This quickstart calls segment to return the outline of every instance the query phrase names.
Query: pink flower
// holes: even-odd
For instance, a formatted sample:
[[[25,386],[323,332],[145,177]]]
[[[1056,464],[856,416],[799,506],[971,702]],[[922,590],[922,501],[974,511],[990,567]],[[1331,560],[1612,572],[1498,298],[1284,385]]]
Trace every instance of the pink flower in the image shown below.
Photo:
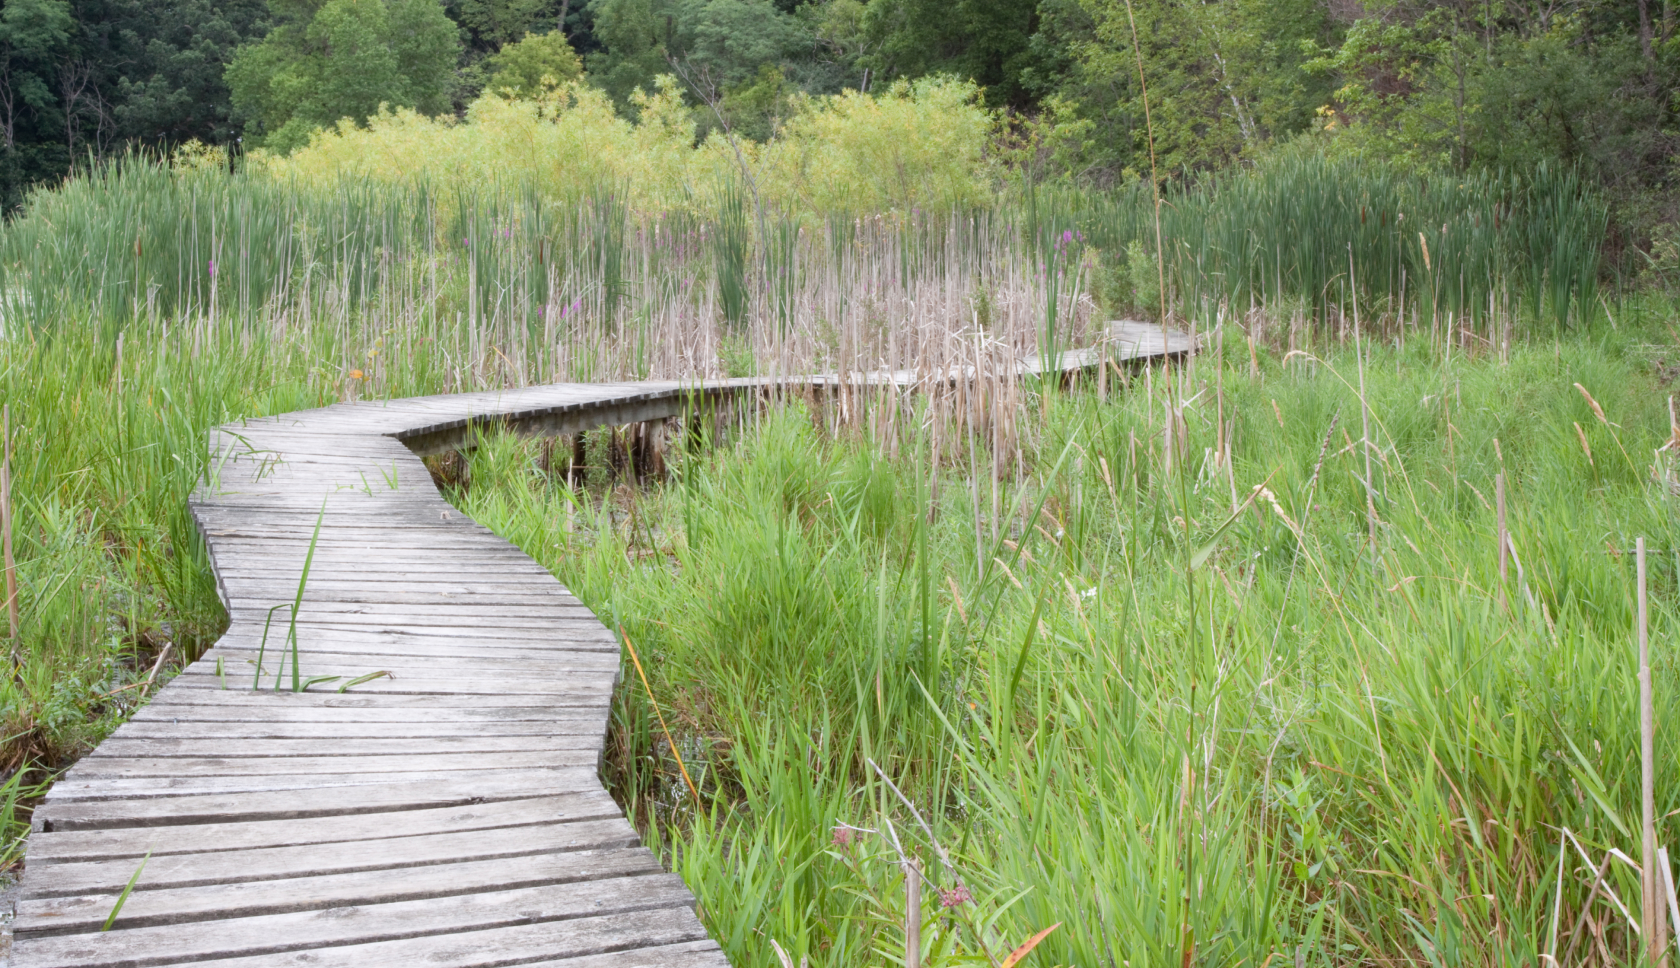
[[[833,844],[843,848],[849,847],[856,842],[858,832],[853,828],[843,825],[833,827]]]
[[[215,261],[212,259],[208,261],[208,272],[211,277],[214,277],[216,269]]]
[[[941,907],[949,909],[974,900],[965,885],[959,883],[954,889],[950,890],[939,889]]]

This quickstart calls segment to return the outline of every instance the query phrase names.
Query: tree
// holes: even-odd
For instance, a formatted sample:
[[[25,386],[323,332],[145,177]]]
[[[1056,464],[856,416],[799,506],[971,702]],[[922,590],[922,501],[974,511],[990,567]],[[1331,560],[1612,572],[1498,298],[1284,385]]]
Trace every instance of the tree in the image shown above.
[[[586,61],[593,82],[609,94],[622,111],[630,111],[630,94],[638,88],[649,89],[654,78],[670,70],[666,56],[675,31],[675,4],[670,0],[590,0],[588,10],[593,19],[593,37],[604,48]]]
[[[1022,83],[1022,74],[1031,68],[1036,53],[1030,39],[1038,29],[1040,0],[871,0],[864,13],[868,29],[879,45],[869,65],[884,77],[915,77],[945,72],[976,82],[984,89],[987,104],[1025,108],[1033,99]]]
[[[588,8],[593,17],[593,39],[605,48],[589,58],[591,80],[611,95],[622,110],[630,110],[630,93],[638,88],[651,91],[657,75],[678,73],[688,86],[691,99],[716,105],[728,99],[744,122],[762,134],[769,116],[761,109],[784,100],[786,75],[799,73],[799,64],[812,61],[816,48],[817,17],[790,13],[774,0],[592,0]],[[708,107],[704,124],[716,122]]]
[[[1335,145],[1439,167],[1522,169],[1545,157],[1583,168],[1624,200],[1669,178],[1676,146],[1674,106],[1666,95],[1680,83],[1680,52],[1670,49],[1671,31],[1654,38],[1642,5],[1606,0],[1543,5],[1530,15],[1514,16],[1501,6],[1439,2],[1391,2],[1370,8],[1350,26],[1343,41],[1306,66],[1339,82],[1333,97]]]
[[[59,107],[54,83],[58,65],[70,44],[75,23],[66,0],[8,0],[0,9],[0,139],[9,153],[18,148],[20,123],[28,116],[53,116]]]
[[[273,150],[288,151],[307,142],[311,130],[347,119],[360,122],[378,111],[382,104],[436,114],[447,109],[460,49],[457,29],[436,0],[269,0],[276,25],[264,40],[238,48],[225,73],[236,112],[245,120],[248,137]]]
[[[269,31],[265,0],[179,0],[166,4],[149,0],[115,0],[110,14],[117,41],[127,62],[115,85],[117,96],[114,113],[122,137],[157,144],[178,144],[194,139],[208,143],[227,143],[237,135],[225,74],[229,59],[240,44],[260,38]]]
[[[513,43],[540,26],[556,27],[558,15],[554,14],[555,3],[550,0],[458,0],[457,20],[475,34],[476,46],[493,51]]]
[[[17,206],[30,185],[68,168],[71,158],[65,136],[65,116],[57,88],[58,72],[72,50],[74,20],[65,0],[8,0],[0,10],[0,148],[0,186],[7,210]]]
[[[1042,53],[1022,74],[1022,87],[1072,120],[1091,123],[1090,150],[1083,164],[1112,171],[1148,172],[1149,154],[1138,63],[1140,54],[1148,85],[1156,160],[1163,176],[1192,171],[1214,171],[1309,127],[1333,87],[1333,79],[1304,73],[1301,68],[1319,44],[1340,39],[1321,0],[1225,0],[1215,3],[1186,3],[1179,0],[1133,0],[1129,9],[1125,0],[1042,0],[1039,26],[1033,42]]]
[[[542,34],[528,34],[520,41],[504,46],[500,51],[486,59],[485,63],[490,73],[487,89],[494,92],[507,92],[517,96],[529,96],[539,93],[549,86],[573,81],[582,76],[582,62],[559,31]]]
[[[704,71],[723,90],[764,82],[766,72],[811,49],[814,39],[808,25],[777,7],[771,0],[681,0],[677,10],[679,55],[690,66]]]

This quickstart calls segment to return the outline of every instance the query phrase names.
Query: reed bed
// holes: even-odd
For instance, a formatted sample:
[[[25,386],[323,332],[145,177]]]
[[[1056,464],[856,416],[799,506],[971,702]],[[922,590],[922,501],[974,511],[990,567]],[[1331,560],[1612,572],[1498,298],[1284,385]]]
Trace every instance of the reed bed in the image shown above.
[[[1514,344],[1506,360],[1423,343],[1311,355],[1231,330],[1194,367],[1139,372],[1123,394],[1024,387],[1018,409],[1032,416],[1020,473],[989,483],[985,439],[951,438],[937,454],[925,431],[935,404],[912,404],[894,455],[877,434],[833,425],[820,405],[780,410],[714,451],[692,453],[660,489],[574,489],[517,439],[483,441],[454,500],[542,561],[636,644],[653,690],[631,679],[615,701],[609,773],[617,793],[699,896],[705,921],[737,965],[988,964],[1054,925],[1030,957],[1039,964],[1629,964],[1637,962],[1638,872],[1611,852],[1638,857],[1639,735],[1632,550],[1639,535],[1650,545],[1657,710],[1668,709],[1680,561],[1670,412],[1648,356],[1660,320],[1629,310],[1614,335]],[[1658,841],[1672,839],[1677,725],[1658,714]],[[1512,559],[1498,555],[1495,476],[1502,475]],[[690,794],[652,708],[656,702],[700,796]]]
[[[1062,341],[1085,341],[1096,308],[1075,274],[1047,273],[1018,242],[1022,228],[1004,212],[779,218],[762,234],[755,215],[737,210],[735,228],[689,212],[637,213],[609,189],[560,202],[527,190],[437,191],[364,182],[309,193],[263,178],[133,161],[36,196],[29,211],[0,233],[0,318],[5,334],[0,390],[11,409],[20,615],[16,670],[0,682],[7,762],[62,765],[116,724],[150,688],[138,684],[167,645],[174,661],[190,660],[217,634],[222,617],[184,502],[204,472],[204,431],[223,421],[352,399],[463,391],[569,380],[655,379],[844,372],[842,420],[891,432],[898,418],[871,387],[884,370],[916,370],[930,383],[966,365],[999,375],[1041,347],[1050,305]],[[1007,451],[1016,422],[1005,409],[984,428]]]
[[[1602,207],[1563,172],[1454,184],[1305,158],[1165,194],[1157,264],[1154,192],[1141,185],[1099,195],[1017,185],[989,207],[872,212],[763,206],[744,183],[703,185],[709,203],[646,209],[622,186],[336,178],[325,185],[132,160],[41,194],[0,235],[0,393],[11,407],[21,626],[14,674],[0,679],[8,765],[63,765],[143,702],[159,654],[184,662],[215,638],[223,618],[184,501],[204,473],[204,430],[220,422],[334,402],[560,381],[841,373],[838,392],[766,400],[708,447],[669,449],[670,478],[645,490],[613,477],[615,431],[572,442],[591,474],[537,446],[495,440],[452,462],[461,505],[544,561],[639,646],[704,802],[684,802],[645,693],[618,695],[611,782],[700,897],[707,922],[738,964],[826,963],[905,962],[906,915],[922,927],[920,963],[986,962],[1060,921],[1031,957],[1059,964],[1446,962],[1500,964],[1631,952],[1630,934],[1557,835],[1566,826],[1594,866],[1614,847],[1631,850],[1626,549],[1642,533],[1656,549],[1657,668],[1674,601],[1672,448],[1647,459],[1671,434],[1645,341],[1670,339],[1647,301],[1611,301],[1597,291]],[[1070,390],[1016,376],[1019,359],[1098,341],[1107,318],[1143,311],[1201,336],[1204,354],[1171,370],[1107,367]],[[1518,566],[1500,594],[1490,521],[1493,474],[1505,472]],[[906,870],[927,876],[914,914],[906,907]],[[0,819],[10,841],[23,821],[17,795]],[[890,370],[912,374],[908,391],[878,380]]]
[[[557,200],[526,186],[436,189],[365,182],[306,192],[257,176],[170,169],[136,160],[45,195],[0,240],[0,315],[10,332],[52,333],[87,321],[110,340],[129,327],[237,334],[247,341],[274,343],[331,333],[341,375],[359,369],[364,393],[384,394],[387,367],[375,351],[434,355],[462,388],[539,382],[880,371],[939,365],[957,334],[982,328],[991,340],[1021,355],[1039,349],[1047,325],[1062,346],[1083,340],[1094,305],[1081,291],[1079,274],[1058,263],[1052,271],[1019,241],[1027,229],[1011,211],[757,216],[739,186],[727,189],[718,212],[637,212],[609,187]]]
[[[1544,164],[1527,173],[1417,174],[1367,162],[1291,153],[1264,161],[1256,171],[1222,175],[1164,192],[1160,206],[1162,247],[1169,288],[1168,303],[1205,319],[1218,309],[1276,319],[1285,305],[1315,325],[1308,330],[1346,337],[1355,301],[1364,301],[1366,318],[1390,333],[1426,333],[1435,343],[1448,339],[1463,346],[1499,341],[1513,324],[1557,331],[1592,320],[1595,313],[1608,208],[1572,170]],[[1051,217],[1084,224],[1092,243],[1125,268],[1129,245],[1145,285],[1135,301],[1156,306],[1155,194],[1142,182],[1108,195],[1063,197],[1053,191],[1039,204]]]

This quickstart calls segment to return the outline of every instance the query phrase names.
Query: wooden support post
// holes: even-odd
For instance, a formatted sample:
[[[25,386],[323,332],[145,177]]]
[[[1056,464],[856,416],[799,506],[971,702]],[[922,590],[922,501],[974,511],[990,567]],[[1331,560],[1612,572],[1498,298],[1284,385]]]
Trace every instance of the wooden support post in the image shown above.
[[[921,924],[921,875],[918,865],[913,861],[907,861],[903,864],[906,880],[905,947],[905,968],[920,968]]]
[[[1652,685],[1649,657],[1648,625],[1647,575],[1644,537],[1636,539],[1638,678],[1640,699],[1639,708],[1641,750],[1642,880],[1641,934],[1646,944],[1648,964],[1656,964],[1665,952],[1666,940],[1662,938],[1662,902],[1659,888],[1662,882],[1657,877],[1657,850],[1655,830],[1654,787],[1654,723]]]
[[[1504,473],[1496,473],[1495,484],[1497,528],[1497,561],[1499,585],[1499,599],[1501,611],[1508,613],[1508,592],[1507,587],[1508,565],[1508,543],[1507,518]]]
[[[19,610],[13,542],[13,508],[10,463],[9,403],[0,408],[0,434],[3,438],[3,451],[0,455],[0,553],[3,557],[5,588],[14,673],[21,673],[22,661],[19,627]]]
[[[1659,888],[1666,901],[1668,918],[1664,920],[1659,911],[1659,920],[1662,924],[1659,933],[1663,955],[1659,965],[1666,967],[1668,963],[1668,943],[1669,931],[1680,935],[1680,906],[1677,902],[1671,862],[1667,847],[1659,847],[1657,851]]]

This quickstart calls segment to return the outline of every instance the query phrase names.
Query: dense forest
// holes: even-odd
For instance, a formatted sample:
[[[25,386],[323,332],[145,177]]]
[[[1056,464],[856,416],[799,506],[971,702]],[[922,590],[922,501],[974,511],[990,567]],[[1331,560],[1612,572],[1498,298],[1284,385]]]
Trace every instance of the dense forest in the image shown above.
[[[1219,0],[617,0],[5,0],[0,6],[0,189],[9,210],[34,186],[137,145],[164,149],[190,142],[287,151],[305,142],[315,127],[367,117],[383,103],[435,114],[461,113],[481,93],[583,76],[633,114],[632,93],[665,73],[680,77],[700,135],[717,128],[763,141],[800,108],[802,95],[877,89],[898,79],[948,74],[976,82],[999,124],[994,151],[1032,176],[1114,183],[1150,170],[1139,67],[1150,88],[1156,166],[1162,177],[1197,178],[1301,139],[1321,140],[1330,149],[1436,171],[1522,168],[1547,158],[1577,167],[1615,203],[1609,255],[1628,267],[1674,261],[1674,159],[1680,98],[1680,46],[1672,4],[1653,0]]]

